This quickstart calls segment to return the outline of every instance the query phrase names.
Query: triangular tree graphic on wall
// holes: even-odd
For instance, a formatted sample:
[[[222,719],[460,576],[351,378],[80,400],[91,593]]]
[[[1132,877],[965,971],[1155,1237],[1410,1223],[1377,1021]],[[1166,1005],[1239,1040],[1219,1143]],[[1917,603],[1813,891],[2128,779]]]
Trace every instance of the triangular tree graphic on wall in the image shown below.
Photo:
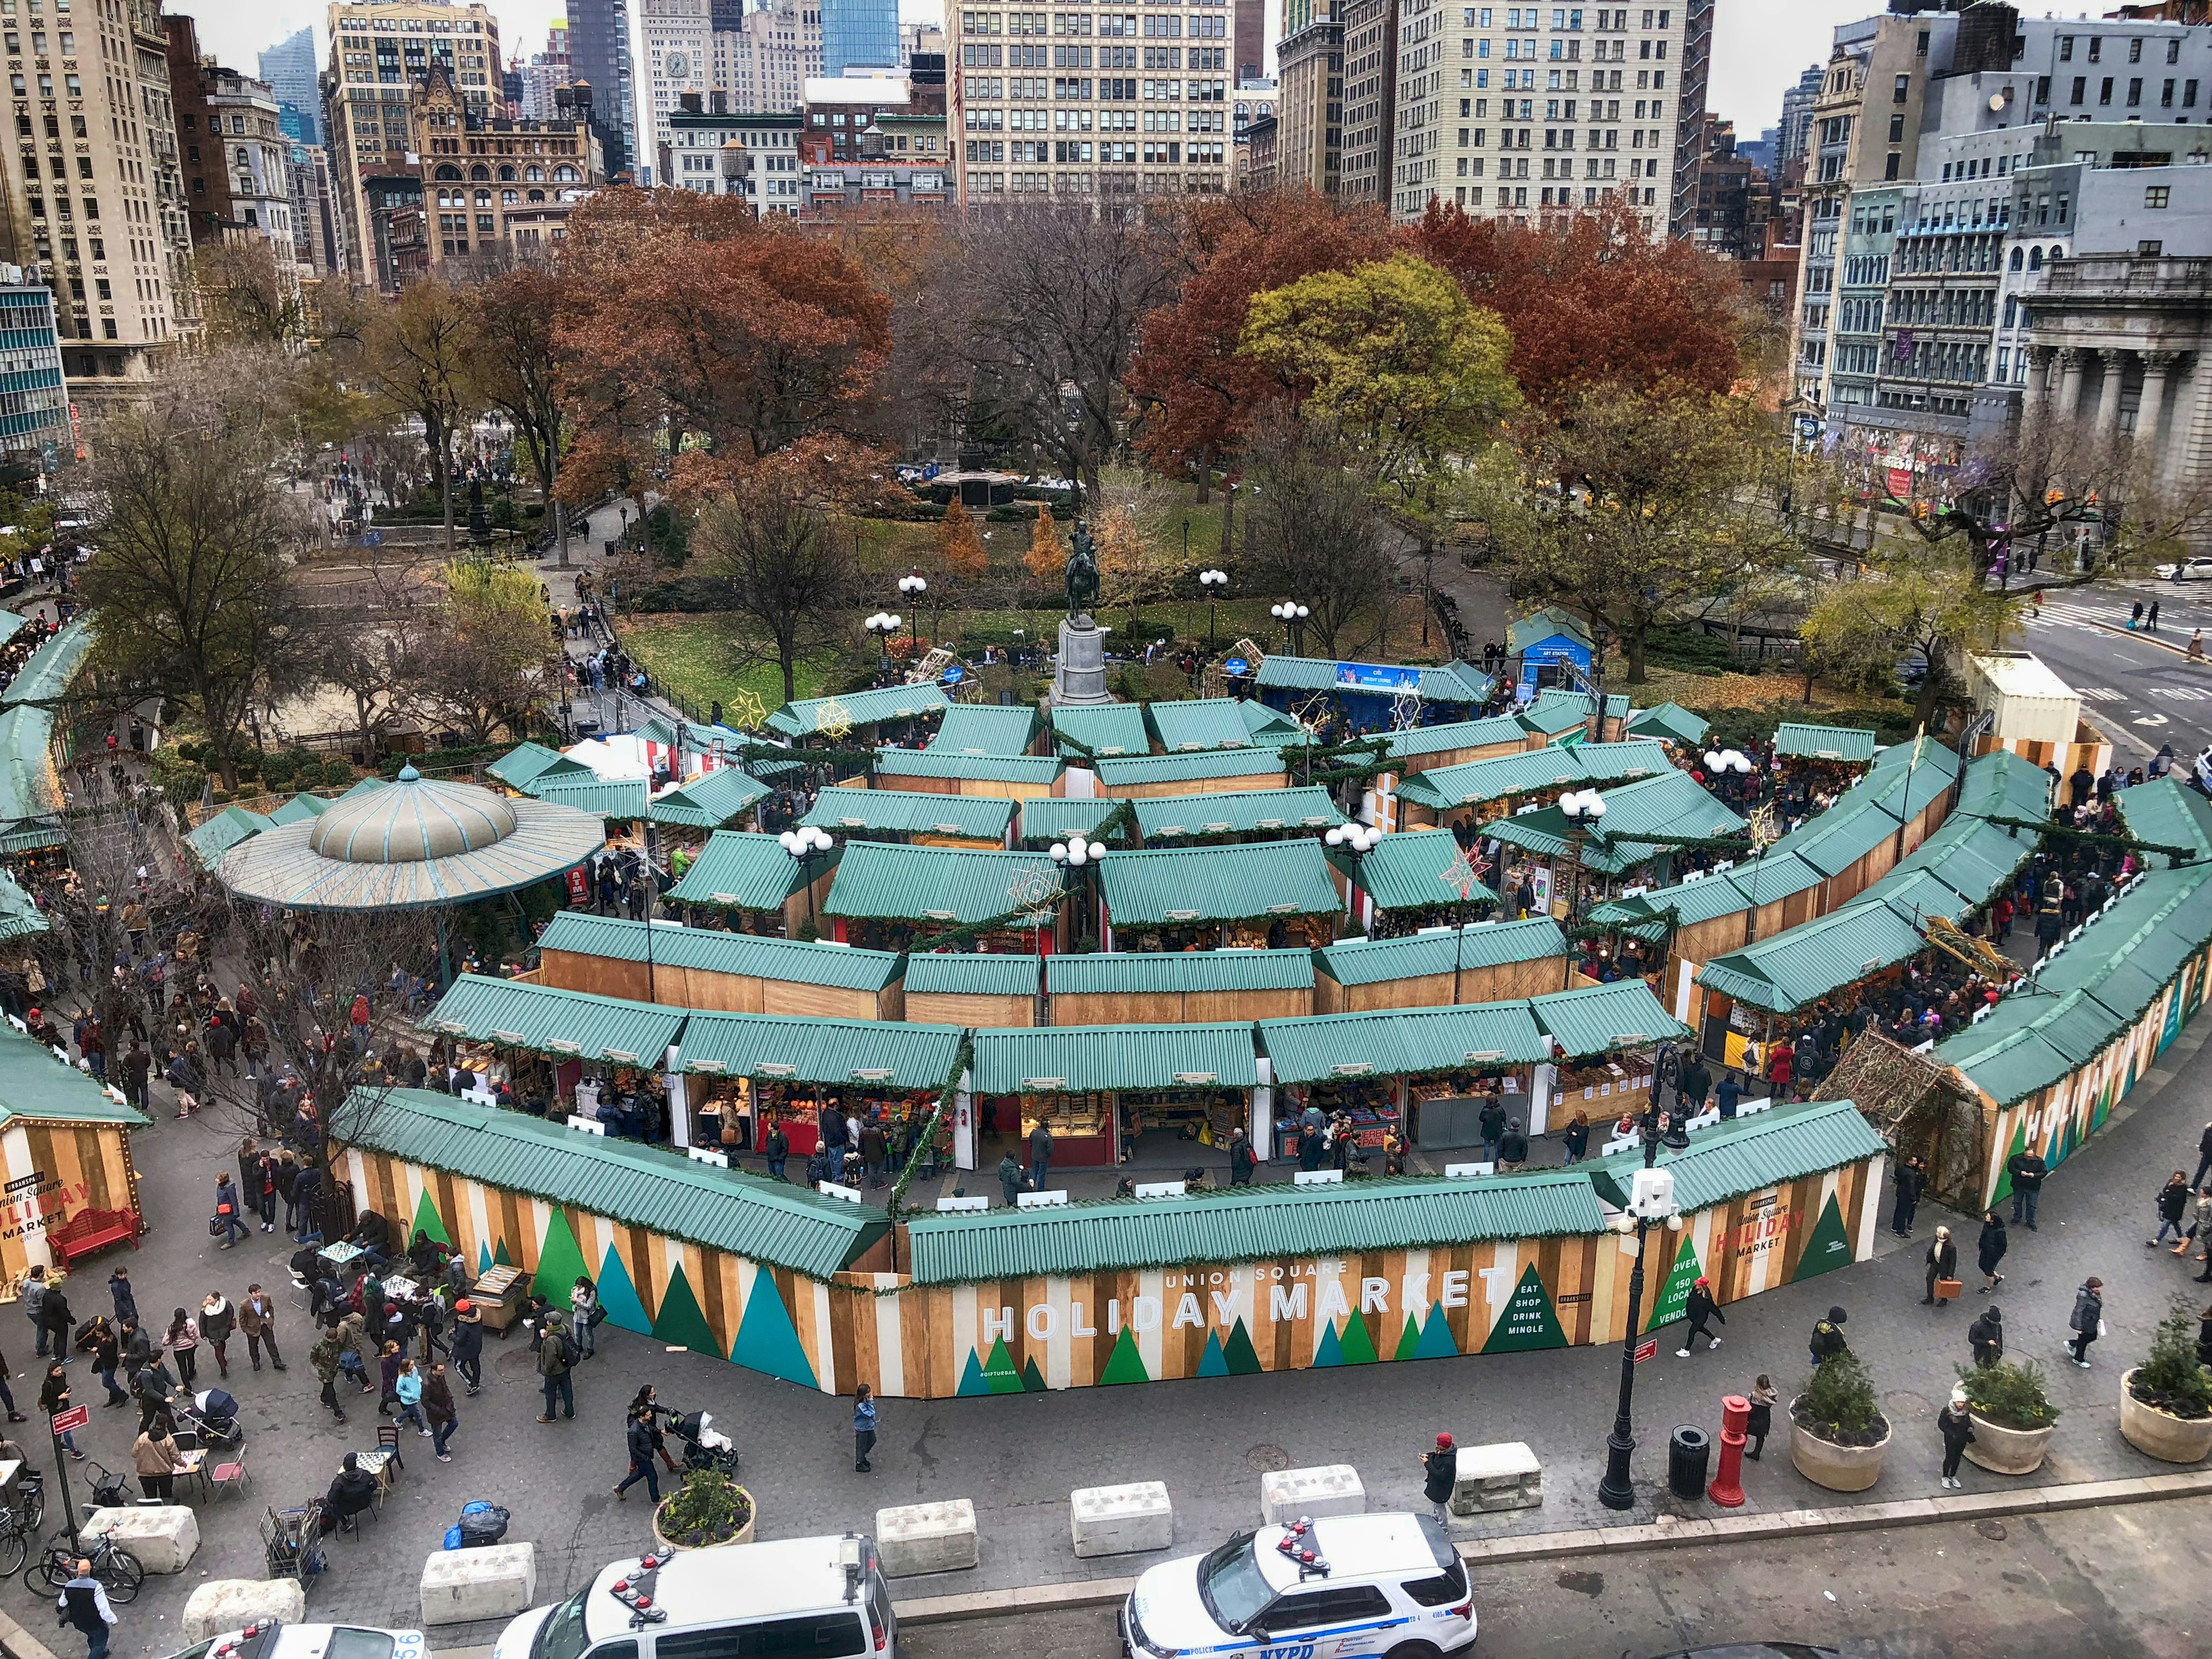
[[[546,1231],[540,1245],[538,1265],[532,1284],[534,1291],[557,1309],[566,1309],[576,1279],[587,1274],[586,1264],[564,1211],[556,1205],[550,1207]]]
[[[729,1357],[732,1363],[811,1389],[817,1386],[817,1376],[800,1341],[773,1274],[763,1269],[755,1271],[751,1290]]]
[[[2005,1158],[1999,1167],[1996,1182],[1992,1192],[1991,1203],[1993,1206],[2002,1202],[2012,1195],[2013,1188],[2009,1169],[2010,1159],[2027,1150],[2027,1143],[2024,1123],[2016,1123],[2011,1141],[2007,1149]]]
[[[1549,1294],[1533,1262],[1527,1267],[1483,1346],[1483,1353],[1511,1352],[1565,1347],[1569,1345]]]
[[[718,1353],[720,1348],[686,1279],[682,1264],[672,1266],[652,1332],[654,1339],[668,1345],[679,1345],[698,1352]]]
[[[1836,1196],[1831,1194],[1826,1200],[1816,1225],[1807,1240],[1791,1278],[1793,1283],[1851,1264],[1854,1255]]]
[[[1224,1347],[1224,1357],[1228,1374],[1234,1376],[1258,1375],[1264,1370],[1241,1316],[1237,1321]]]
[[[1194,1375],[1200,1378],[1227,1376],[1229,1370],[1218,1332],[1209,1329],[1205,1346]]]
[[[412,1231],[420,1231],[436,1243],[450,1249],[453,1247],[453,1241],[445,1226],[432,1200],[430,1188],[427,1181],[419,1197],[410,1237],[411,1242]]]
[[[1343,1363],[1349,1364],[1370,1364],[1377,1362],[1376,1352],[1363,1318],[1358,1313],[1346,1316],[1340,1343]]]
[[[1108,1363],[1099,1379],[1101,1385],[1146,1382],[1152,1381],[1129,1327],[1124,1326],[1119,1334]]]
[[[597,1282],[598,1298],[610,1322],[623,1328],[643,1335],[652,1334],[652,1322],[644,1309],[627,1267],[618,1252],[610,1245],[604,1256]]]
[[[1653,1301],[1644,1328],[1647,1334],[1686,1316],[1687,1298],[1702,1271],[1697,1255],[1693,1236],[1686,1229],[1680,1238],[1680,1247],[1671,1272]]]

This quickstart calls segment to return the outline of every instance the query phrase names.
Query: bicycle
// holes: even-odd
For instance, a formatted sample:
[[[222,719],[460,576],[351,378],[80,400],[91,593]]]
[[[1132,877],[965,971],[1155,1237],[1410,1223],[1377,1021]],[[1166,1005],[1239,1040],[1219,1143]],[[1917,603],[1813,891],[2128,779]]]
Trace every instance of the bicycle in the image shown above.
[[[114,1542],[112,1528],[73,1547],[64,1538],[50,1539],[37,1559],[25,1571],[25,1582],[31,1589],[57,1594],[76,1576],[76,1562],[81,1559],[90,1559],[94,1577],[106,1589],[112,1602],[127,1603],[134,1600],[145,1577],[143,1565],[127,1548]]]
[[[27,1553],[29,1532],[35,1522],[18,1514],[12,1506],[0,1505],[0,1577],[9,1576],[23,1566]]]

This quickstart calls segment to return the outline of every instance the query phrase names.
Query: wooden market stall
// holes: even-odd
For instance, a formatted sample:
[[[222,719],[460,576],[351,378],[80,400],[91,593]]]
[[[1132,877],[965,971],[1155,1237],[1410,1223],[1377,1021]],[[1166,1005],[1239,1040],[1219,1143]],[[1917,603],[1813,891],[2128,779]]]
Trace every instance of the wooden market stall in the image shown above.
[[[693,927],[659,920],[651,925],[649,972],[647,926],[643,921],[570,910],[556,915],[539,940],[541,983],[555,988],[699,1010],[891,1020],[905,1018],[901,958],[896,953]]]
[[[1058,752],[1073,765],[1086,766],[1091,757],[1143,756],[1152,754],[1152,738],[1142,705],[1129,703],[1111,703],[1089,706],[1054,707],[1052,711],[1052,727]]]
[[[693,1144],[764,1152],[771,1128],[782,1127],[793,1156],[804,1160],[821,1145],[819,1125],[825,1110],[881,1126],[894,1150],[917,1134],[934,1109],[960,1056],[964,1033],[956,1026],[697,1012],[685,1024],[677,1069],[683,1074]]]
[[[1132,802],[1141,843],[1148,847],[1205,841],[1275,839],[1312,835],[1347,822],[1324,787],[1309,786],[1237,793],[1213,793],[1143,798]]]
[[[1540,1102],[1531,1132],[1559,1133],[1579,1113],[1591,1125],[1593,1147],[1610,1139],[1610,1124],[1627,1115],[1640,1115],[1649,1108],[1658,1045],[1689,1037],[1691,1029],[1669,1017],[1643,979],[1626,980],[1531,998],[1529,1010],[1554,1050],[1550,1096]]]
[[[946,709],[939,730],[927,746],[935,750],[1000,757],[1012,757],[1032,753],[1042,731],[1042,722],[1036,708],[1029,705],[955,704]]]
[[[1279,653],[1263,657],[1252,680],[1255,699],[1269,708],[1305,720],[1313,718],[1307,711],[1323,712],[1354,733],[1396,730],[1408,699],[1417,700],[1419,717],[1425,724],[1463,724],[1489,700],[1493,682],[1474,665],[1455,660],[1439,665],[1403,665],[1346,662]]]
[[[1052,1162],[1077,1168],[1127,1164],[1177,1170],[1204,1163],[1224,1166],[1230,1132],[1240,1128],[1261,1148],[1267,1133],[1264,1099],[1255,1109],[1259,1082],[1249,1022],[1174,1026],[1121,1026],[975,1032],[971,1094],[978,1116],[975,1166],[989,1170],[1007,1149],[1027,1168],[1029,1132],[1042,1121],[1053,1134]]]
[[[1015,918],[975,941],[979,947],[1003,954],[1046,953],[1069,947],[1070,923],[1063,871],[1042,851],[998,852],[857,841],[844,844],[836,878],[822,909],[838,941],[904,950],[950,929]]]
[[[1001,849],[1010,845],[1017,805],[1010,799],[884,788],[868,789],[834,787],[821,790],[800,824],[819,828],[840,838],[902,841],[915,845]]]
[[[1393,1133],[1426,1151],[1480,1145],[1480,1113],[1493,1097],[1526,1127],[1545,1093],[1552,1050],[1524,1001],[1450,1008],[1352,1013],[1260,1022],[1259,1033],[1280,1094],[1275,1117],[1275,1156],[1296,1158],[1299,1115],[1311,1107],[1333,1121],[1339,1114],[1351,1119],[1362,1153],[1378,1153]]]
[[[532,793],[532,786],[541,780],[563,776],[582,778],[592,775],[588,767],[552,748],[526,741],[484,767],[484,775],[515,794]]]
[[[1587,741],[1610,743],[1622,740],[1631,711],[1631,699],[1626,694],[1611,694],[1606,697],[1606,713],[1602,731],[1592,737],[1589,730],[1595,705],[1591,694],[1562,686],[1543,689],[1522,713],[1520,718],[1549,742],[1577,744]]]
[[[1726,839],[1744,835],[1748,823],[1686,773],[1670,770],[1599,792],[1605,814],[1595,820],[1572,820],[1559,805],[1520,812],[1486,825],[1486,832],[1515,852],[1498,885],[1516,890],[1524,880],[1533,888],[1538,907],[1565,920],[1579,913],[1580,894],[1601,887],[1606,892],[1644,877],[1663,881],[1678,857],[1668,838]]]
[[[536,1115],[599,1117],[613,1133],[665,1141],[680,1125],[680,1116],[671,1110],[668,1060],[686,1018],[684,1008],[556,988],[528,981],[461,975],[422,1023],[447,1041],[455,1064],[474,1079],[472,1092],[488,1103],[501,1085],[510,1090],[518,1109]]]
[[[0,1211],[0,1279],[10,1300],[29,1266],[66,1267],[78,1258],[115,1243],[129,1243],[134,1249],[143,1225],[130,1132],[148,1126],[148,1120],[122,1099],[17,1029],[12,1021],[0,1028],[0,1162],[7,1183]]]
[[[1509,714],[1422,726],[1389,734],[1388,756],[1404,776],[1541,749],[1549,740],[1515,714]]]
[[[870,749],[895,737],[908,741],[921,739],[934,732],[938,719],[951,705],[939,685],[931,683],[917,685],[903,684],[787,702],[766,718],[769,730],[802,746],[823,746],[845,749]]]
[[[1372,850],[1362,854],[1331,853],[1332,860],[1347,871],[1353,892],[1352,921],[1372,939],[1405,934],[1432,925],[1454,924],[1495,912],[1499,895],[1476,878],[1474,868],[1451,831],[1438,829],[1386,835]]]
[[[953,951],[917,951],[906,957],[906,1017],[916,1022],[945,1024],[977,1029],[1018,1028],[1036,1026],[1042,961],[1073,958]]]
[[[1641,739],[1613,744],[1544,746],[1524,752],[1425,769],[1398,784],[1394,793],[1401,828],[1479,823],[1509,816],[1528,805],[1548,805],[1566,791],[1605,787],[1674,770],[1665,747],[1656,741]]]
[[[1458,927],[1439,927],[1389,939],[1348,939],[1316,952],[1315,1011],[1328,1013],[1506,1001],[1565,988],[1572,969],[1567,941],[1558,923],[1547,916],[1516,921],[1493,921]]]
[[[663,896],[691,910],[720,915],[733,930],[760,935],[794,937],[827,925],[823,909],[845,848],[841,844],[802,860],[787,853],[775,835],[723,830],[710,835],[694,864]]]
[[[1312,1012],[1314,974],[1312,952],[1308,949],[1206,951],[1066,954],[1049,957],[1046,969],[1051,1024],[1055,1027],[1152,1024],[1184,1024],[1304,1015]]]
[[[1283,752],[1268,746],[1195,751],[1170,755],[1100,756],[1090,767],[1096,779],[1096,793],[1111,798],[1133,799],[1160,796],[1235,793],[1284,788],[1289,778]]]
[[[1175,949],[1211,945],[1318,946],[1334,939],[1343,909],[1343,890],[1319,840],[1308,836],[1293,840],[1108,853],[1097,866],[1106,949]]]
[[[1303,740],[1300,721],[1257,702],[1233,697],[1151,702],[1144,706],[1146,717],[1159,752],[1169,754],[1222,749],[1243,749],[1266,743]]]
[[[1127,803],[1102,798],[1056,797],[1028,799],[1021,804],[1016,837],[1022,846],[1035,850],[1047,850],[1054,842],[1066,842],[1078,835],[1110,845],[1125,845],[1130,838],[1124,828]]]
[[[944,796],[970,796],[1018,801],[1065,794],[1065,763],[1054,757],[984,755],[935,749],[883,748],[877,750],[873,769],[878,784],[884,789]]]

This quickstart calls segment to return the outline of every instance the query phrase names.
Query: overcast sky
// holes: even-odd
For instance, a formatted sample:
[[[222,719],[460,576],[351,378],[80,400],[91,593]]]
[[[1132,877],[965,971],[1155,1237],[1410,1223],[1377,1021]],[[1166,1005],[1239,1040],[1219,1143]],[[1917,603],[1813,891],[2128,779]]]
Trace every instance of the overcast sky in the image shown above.
[[[1826,60],[1833,26],[1881,10],[1883,0],[1718,0],[1709,108],[1735,122],[1740,137],[1753,138],[1778,118],[1781,95],[1808,65]],[[319,59],[323,56],[320,26],[326,13],[321,0],[172,0],[172,9],[196,15],[204,51],[212,52],[226,64],[252,73],[257,69],[258,51],[311,23],[318,27]],[[505,52],[527,55],[543,47],[549,21],[564,12],[563,0],[493,0]],[[943,0],[900,0],[901,16],[908,21],[941,21]],[[1266,0],[1271,42],[1280,24],[1278,0]]]

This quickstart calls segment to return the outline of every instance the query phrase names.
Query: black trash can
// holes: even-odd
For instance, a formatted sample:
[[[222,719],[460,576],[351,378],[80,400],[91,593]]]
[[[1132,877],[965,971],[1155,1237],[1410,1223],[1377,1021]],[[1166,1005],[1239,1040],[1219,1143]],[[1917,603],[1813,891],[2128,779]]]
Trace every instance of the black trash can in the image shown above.
[[[1668,1444],[1668,1481],[1671,1491],[1679,1497],[1692,1499],[1705,1497],[1711,1443],[1710,1436],[1700,1426],[1679,1425],[1671,1434]]]

